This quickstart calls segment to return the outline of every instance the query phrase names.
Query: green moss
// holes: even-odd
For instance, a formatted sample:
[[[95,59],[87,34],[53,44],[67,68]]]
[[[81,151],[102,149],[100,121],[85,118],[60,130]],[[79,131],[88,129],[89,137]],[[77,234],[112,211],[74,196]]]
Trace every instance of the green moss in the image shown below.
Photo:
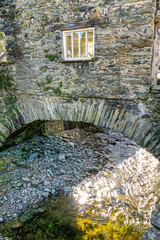
[[[51,61],[56,61],[54,60],[58,59],[58,55],[54,54],[46,54],[45,57],[49,59]]]
[[[60,94],[62,93],[60,88],[59,87],[54,89],[53,89],[55,94],[58,96],[62,95]]]
[[[10,128],[12,127],[14,123],[13,121],[15,117],[15,113],[17,112],[15,108],[14,107],[14,103],[16,99],[15,98],[12,94],[9,93],[8,95],[3,98],[4,106],[0,105],[0,123],[5,126],[7,118],[8,119],[12,120],[10,122]],[[2,137],[3,135],[2,131],[0,131],[0,140],[2,140]],[[4,107],[5,105],[5,109]]]
[[[44,53],[48,53],[50,51],[48,49],[44,49]]]
[[[6,89],[6,90],[12,86],[12,82],[11,81],[12,79],[9,74],[8,71],[4,70],[0,70],[0,89]]]
[[[38,87],[43,87],[47,84],[45,82],[39,83],[38,81],[37,83]]]
[[[44,88],[43,91],[54,90],[52,87],[48,86]]]
[[[62,87],[62,82],[60,82],[59,87]]]
[[[46,78],[46,83],[49,84],[52,82],[52,78],[48,76]]]
[[[98,57],[95,57],[91,58],[91,61],[95,61],[98,60]]]

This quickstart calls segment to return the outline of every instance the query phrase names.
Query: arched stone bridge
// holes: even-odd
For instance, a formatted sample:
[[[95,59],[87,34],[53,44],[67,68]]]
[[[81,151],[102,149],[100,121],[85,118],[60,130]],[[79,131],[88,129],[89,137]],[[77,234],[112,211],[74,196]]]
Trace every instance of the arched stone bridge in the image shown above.
[[[67,120],[75,122],[85,122],[112,129],[117,132],[121,132],[127,137],[154,153],[156,157],[160,158],[160,129],[159,125],[160,113],[160,88],[159,43],[160,7],[159,0],[146,0],[100,1],[77,1],[69,0],[63,1],[57,0],[53,1],[47,0],[43,1],[29,0],[16,1],[12,0],[1,0],[0,5],[0,52],[6,52],[6,56],[0,64],[0,146],[13,133],[25,125],[38,120]],[[74,59],[67,61],[64,57],[64,44],[63,33],[66,29],[69,33],[73,30],[81,32],[88,28],[94,28],[95,35],[94,44],[95,56],[90,59]],[[80,53],[80,44],[78,47]]]
[[[79,122],[90,123],[96,126],[108,128],[118,132],[123,133],[127,137],[154,154],[156,157],[160,158],[160,146],[159,133],[153,124],[151,116],[147,112],[145,106],[142,102],[113,100],[96,99],[88,98],[90,99],[81,98],[77,99],[77,100],[42,96],[38,98],[37,97],[31,98],[24,98],[24,96],[18,100],[16,104],[17,110],[15,113],[15,117],[11,124],[11,119],[8,119],[3,130],[5,138],[11,134],[25,125],[33,122],[39,120],[62,120],[75,122]],[[8,128],[7,126],[13,126]]]

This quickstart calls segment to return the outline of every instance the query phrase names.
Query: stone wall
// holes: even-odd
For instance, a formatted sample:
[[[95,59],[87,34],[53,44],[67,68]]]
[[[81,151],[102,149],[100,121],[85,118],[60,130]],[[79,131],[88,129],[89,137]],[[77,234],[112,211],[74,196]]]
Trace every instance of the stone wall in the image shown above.
[[[0,65],[0,82],[2,77],[6,87],[0,87],[0,111],[1,115],[0,122],[0,142],[22,126],[36,120],[61,120],[80,121],[92,123],[119,131],[143,146],[148,148],[151,152],[156,152],[156,156],[160,157],[159,146],[159,130],[157,131],[158,120],[159,88],[157,91],[157,83],[154,77],[158,70],[153,73],[154,61],[157,62],[157,48],[153,49],[157,34],[155,30],[154,16],[158,14],[158,1],[154,0],[120,0],[56,0],[0,0],[0,32],[4,32],[6,37],[7,62]],[[62,37],[63,30],[84,27],[95,27],[95,58],[89,61],[76,61],[68,62],[63,60]],[[154,85],[153,90],[150,84]]]
[[[34,0],[2,0],[0,4],[0,31],[4,31],[6,35],[8,68],[14,78],[14,83],[16,94],[38,94],[57,95],[75,97],[97,97],[109,99],[145,99],[148,92],[151,75],[151,63],[154,32],[154,25],[155,1],[149,0],[140,1],[128,0],[103,0],[87,0],[44,0],[40,1]],[[62,52],[62,30],[74,28],[79,26],[95,27],[95,56],[99,58],[94,61],[67,62],[63,61]],[[104,9],[108,9],[108,14],[104,15]],[[49,77],[50,81],[46,81]],[[47,57],[52,55],[52,58]]]

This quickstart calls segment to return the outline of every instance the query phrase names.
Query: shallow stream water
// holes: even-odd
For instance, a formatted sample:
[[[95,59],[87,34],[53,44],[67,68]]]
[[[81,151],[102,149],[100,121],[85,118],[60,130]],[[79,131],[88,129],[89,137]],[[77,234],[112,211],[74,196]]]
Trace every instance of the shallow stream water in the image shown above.
[[[159,188],[160,166],[158,160],[145,150],[118,134],[113,132],[107,133],[98,132],[94,133],[97,142],[92,148],[86,140],[86,133],[78,130],[72,130],[73,133],[65,132],[64,137],[70,140],[72,140],[73,152],[82,144],[87,154],[86,164],[96,157],[102,152],[106,159],[98,171],[89,173],[83,177],[74,185],[72,185],[72,191],[67,193],[62,190],[57,192],[54,197],[50,195],[43,203],[37,206],[33,216],[29,220],[25,222],[18,220],[10,225],[6,223],[0,226],[2,236],[0,239],[10,239],[35,240],[91,240],[140,240],[143,234],[150,226],[150,219],[153,212],[154,212],[159,201],[160,192]],[[82,163],[81,168],[85,167],[85,162]],[[63,175],[59,176],[66,181]],[[97,143],[97,153],[96,150],[96,145]]]

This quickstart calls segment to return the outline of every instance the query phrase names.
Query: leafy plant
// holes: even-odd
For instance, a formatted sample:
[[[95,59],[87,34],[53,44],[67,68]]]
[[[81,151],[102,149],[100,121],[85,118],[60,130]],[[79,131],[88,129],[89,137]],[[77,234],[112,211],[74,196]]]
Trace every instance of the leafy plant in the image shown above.
[[[62,95],[60,94],[62,93],[60,88],[59,87],[54,89],[53,89],[55,94],[58,96]]]
[[[52,82],[52,78],[48,76],[46,78],[46,83],[49,84]]]
[[[50,60],[51,61],[55,61],[53,60],[58,59],[58,55],[54,54],[47,54],[44,56]]]

